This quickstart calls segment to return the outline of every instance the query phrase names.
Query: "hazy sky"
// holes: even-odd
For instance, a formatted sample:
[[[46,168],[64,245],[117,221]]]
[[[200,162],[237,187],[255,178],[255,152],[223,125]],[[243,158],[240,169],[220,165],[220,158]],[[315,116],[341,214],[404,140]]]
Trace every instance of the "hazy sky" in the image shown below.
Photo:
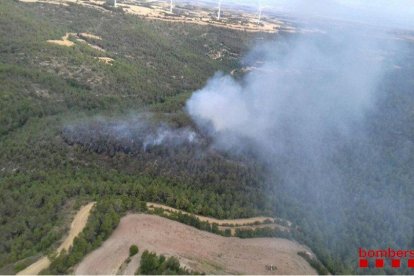
[[[222,0],[223,6],[234,5],[246,5],[257,8],[261,5],[264,7],[264,15],[266,11],[286,12],[299,17],[322,17],[356,21],[379,25],[383,22],[396,27],[414,28],[414,0],[252,0]],[[214,4],[218,3],[218,0],[195,0],[190,2],[206,2]]]
[[[384,84],[393,80],[392,66],[405,58],[405,44],[398,40],[384,39],[379,35],[397,28],[412,28],[414,24],[414,9],[413,0],[377,0],[373,1],[341,0],[281,0],[265,2],[289,12],[292,17],[320,17],[369,23],[357,25],[347,24],[320,24],[325,33],[312,35],[298,35],[287,41],[283,37],[258,45],[249,55],[252,64],[256,69],[245,74],[241,80],[219,72],[209,80],[205,87],[193,93],[186,106],[187,111],[197,125],[208,132],[218,149],[230,152],[254,152],[269,169],[269,181],[275,188],[275,204],[299,204],[293,216],[298,216],[297,209],[305,213],[302,217],[311,222],[317,221],[318,229],[324,229],[324,238],[342,250],[349,247],[348,242],[353,240],[355,251],[360,244],[377,241],[390,246],[397,242],[403,247],[408,239],[406,233],[413,233],[412,214],[408,211],[412,201],[404,201],[393,185],[400,185],[400,180],[388,178],[395,165],[405,161],[396,153],[396,160],[391,159],[389,142],[395,142],[395,137],[379,146],[375,139],[387,137],[387,129],[381,128],[373,132],[380,120],[371,120],[373,114],[382,114],[382,110],[378,104],[390,90],[385,91]],[[371,232],[375,238],[358,240],[354,234],[368,230],[361,224],[355,224],[353,217],[344,214],[359,214],[364,211],[362,217],[377,218],[369,221],[372,229],[386,225],[397,226],[390,232]],[[403,93],[402,86],[403,81],[393,83],[392,90]],[[303,20],[304,27],[312,27],[313,20]],[[413,143],[408,140],[402,143]]]

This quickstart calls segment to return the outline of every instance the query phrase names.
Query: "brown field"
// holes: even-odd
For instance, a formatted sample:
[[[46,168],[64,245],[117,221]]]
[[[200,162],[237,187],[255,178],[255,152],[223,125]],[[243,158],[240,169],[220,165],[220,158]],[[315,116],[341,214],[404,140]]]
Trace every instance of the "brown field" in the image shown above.
[[[56,251],[59,254],[63,249],[67,250],[71,247],[76,236],[83,230],[86,225],[88,218],[93,206],[95,205],[95,202],[91,202],[81,208],[75,216],[71,224],[69,234],[58,248]],[[18,273],[17,275],[37,275],[43,270],[49,267],[50,261],[48,257],[44,256],[34,263]]]
[[[182,265],[192,270],[209,274],[316,274],[315,270],[301,257],[296,254],[300,251],[311,251],[296,242],[285,239],[273,238],[265,238],[243,239],[231,237],[227,238],[197,229],[159,216],[144,214],[131,214],[122,218],[119,225],[110,237],[102,246],[88,255],[84,259],[75,269],[75,274],[133,274],[138,268],[140,254],[135,255],[128,264],[124,263],[129,253],[129,247],[133,244],[138,245],[141,254],[145,249],[167,256],[176,256]],[[277,266],[276,270],[270,271],[265,268],[270,265]]]

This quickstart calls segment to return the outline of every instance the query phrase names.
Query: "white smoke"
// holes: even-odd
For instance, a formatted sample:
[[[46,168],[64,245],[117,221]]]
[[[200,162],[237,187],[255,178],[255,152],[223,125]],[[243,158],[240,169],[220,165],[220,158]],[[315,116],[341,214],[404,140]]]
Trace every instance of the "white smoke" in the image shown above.
[[[194,93],[187,104],[187,110],[194,120],[203,127],[208,126],[213,132],[217,142],[223,146],[235,146],[226,144],[230,136],[253,140],[266,152],[274,154],[281,151],[288,151],[293,146],[306,150],[310,148],[317,149],[328,135],[348,135],[351,127],[360,122],[365,112],[374,104],[376,85],[382,74],[384,53],[371,41],[364,38],[362,34],[342,34],[340,39],[330,35],[298,38],[293,44],[285,45],[273,42],[256,49],[250,56],[260,55],[266,61],[258,69],[248,73],[240,83],[231,76],[216,74],[204,88]]]
[[[414,11],[414,2],[409,0],[394,1],[385,6],[381,6],[371,1],[352,1],[348,2],[337,0],[303,1],[277,1],[299,16],[315,13],[341,15],[341,20],[352,20],[357,16],[359,21],[373,23],[374,18],[378,24],[374,26],[349,25],[342,25],[335,21],[330,28],[329,21],[324,28],[324,34],[304,35],[285,40],[280,39],[260,46],[253,50],[246,59],[247,65],[256,69],[245,75],[241,81],[237,81],[231,76],[218,73],[210,79],[204,88],[194,93],[187,103],[186,108],[189,114],[199,126],[208,130],[215,139],[217,145],[232,150],[245,147],[241,142],[247,140],[256,144],[257,151],[275,157],[294,152],[300,153],[303,158],[311,160],[324,154],[328,157],[331,152],[336,150],[337,142],[352,137],[353,133],[363,123],[364,115],[372,109],[381,95],[377,92],[379,83],[383,77],[386,68],[398,55],[395,38],[392,33],[396,27],[410,27],[414,22],[414,17],[409,17]],[[378,28],[388,24],[389,29]]]
[[[195,92],[186,104],[186,110],[199,127],[206,130],[220,149],[231,152],[239,152],[247,149],[256,153],[260,160],[267,165],[271,174],[268,179],[276,188],[275,204],[292,204],[292,217],[302,212],[307,225],[319,224],[312,229],[318,232],[323,229],[324,240],[320,242],[333,251],[341,252],[373,241],[385,246],[395,245],[398,240],[400,246],[406,246],[410,238],[407,233],[413,233],[413,222],[409,211],[411,207],[409,201],[401,201],[401,194],[395,193],[394,183],[386,182],[393,167],[392,162],[399,165],[402,160],[393,157],[384,143],[393,143],[381,129],[376,129],[378,137],[369,131],[376,128],[376,122],[369,121],[370,114],[378,114],[378,103],[384,99],[387,91],[382,87],[403,53],[395,37],[395,27],[410,28],[414,22],[414,17],[410,18],[413,6],[407,1],[395,1],[401,5],[379,7],[371,2],[376,7],[373,12],[361,1],[353,1],[346,9],[336,1],[292,1],[291,6],[301,3],[296,9],[300,16],[308,16],[319,11],[324,15],[334,14],[352,22],[357,16],[359,21],[370,23],[365,25],[325,21],[322,33],[281,37],[257,47],[245,58],[245,65],[254,69],[240,79],[218,73],[209,80],[205,87]],[[370,229],[355,222],[351,214],[359,214],[370,219]],[[371,238],[358,240],[354,233],[362,233],[369,229]],[[385,225],[395,225],[392,231],[384,232],[372,230]],[[354,14],[348,14],[352,7],[359,11]],[[406,138],[400,138],[402,143],[411,145]],[[397,94],[399,89],[396,85],[393,89]],[[401,18],[393,18],[398,13]]]
[[[237,9],[242,6],[251,8],[252,11],[256,11],[259,6],[265,6],[267,12],[282,13],[291,15],[302,18],[329,18],[339,20],[351,21],[380,26],[410,28],[414,27],[414,0],[317,0],[313,1],[307,0],[258,0],[254,1],[248,0],[223,0],[221,3],[229,9],[233,8]],[[214,8],[217,4],[217,0],[200,0],[196,1],[188,0],[181,0],[176,2],[188,3],[198,5],[203,4],[207,4]]]
[[[145,151],[148,147],[164,145],[170,146],[178,146],[184,144],[194,144],[198,142],[198,135],[192,130],[188,128],[180,129],[173,129],[170,127],[164,125],[157,128],[154,133],[151,133],[145,136],[143,140],[143,148]]]
[[[94,148],[99,145],[103,148],[118,147],[120,151],[137,151],[142,150],[146,151],[153,147],[160,146],[166,148],[172,148],[187,145],[198,145],[200,141],[199,135],[195,131],[188,127],[180,128],[175,128],[164,123],[153,122],[150,115],[146,114],[139,114],[122,119],[118,119],[99,117],[79,123],[73,123],[64,127],[62,134],[69,143],[74,144],[89,145]]]

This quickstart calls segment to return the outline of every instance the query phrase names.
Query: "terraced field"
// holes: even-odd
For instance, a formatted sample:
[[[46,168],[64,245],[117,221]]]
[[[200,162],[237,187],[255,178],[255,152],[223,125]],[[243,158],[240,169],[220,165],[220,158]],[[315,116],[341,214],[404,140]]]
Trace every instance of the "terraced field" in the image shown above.
[[[114,274],[119,273],[132,274],[137,270],[140,256],[136,254],[124,270],[118,271],[128,256],[130,244],[137,244],[141,252],[147,250],[168,256],[174,256],[178,258],[181,264],[192,270],[209,274],[316,274],[315,270],[297,253],[310,250],[296,242],[285,239],[273,238],[265,238],[243,239],[232,237],[224,237],[196,229],[192,227],[158,216],[145,214],[129,214],[121,219],[120,223],[108,240],[104,242],[102,246],[88,255],[78,266],[75,270],[75,274]],[[268,270],[269,266],[277,267],[275,270]]]

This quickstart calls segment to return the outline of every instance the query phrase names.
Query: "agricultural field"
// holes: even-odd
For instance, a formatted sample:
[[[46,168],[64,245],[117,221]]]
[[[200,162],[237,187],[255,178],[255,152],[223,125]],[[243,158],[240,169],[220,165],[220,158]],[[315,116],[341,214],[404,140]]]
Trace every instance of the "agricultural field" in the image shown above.
[[[128,249],[131,244],[137,244],[141,251],[147,250],[168,256],[174,256],[178,258],[180,263],[193,271],[200,271],[210,274],[289,274],[293,272],[303,274],[317,274],[307,261],[296,253],[301,252],[306,252],[310,250],[295,242],[285,239],[269,238],[242,239],[231,237],[222,237],[214,234],[201,231],[194,228],[159,216],[141,214],[139,215],[128,215],[121,219],[119,226],[102,246],[88,255],[75,269],[75,274],[115,274],[120,273],[119,269],[124,261],[128,256]],[[139,255],[130,261],[122,273],[133,274],[138,270]],[[274,265],[277,269],[272,271],[265,267]]]

